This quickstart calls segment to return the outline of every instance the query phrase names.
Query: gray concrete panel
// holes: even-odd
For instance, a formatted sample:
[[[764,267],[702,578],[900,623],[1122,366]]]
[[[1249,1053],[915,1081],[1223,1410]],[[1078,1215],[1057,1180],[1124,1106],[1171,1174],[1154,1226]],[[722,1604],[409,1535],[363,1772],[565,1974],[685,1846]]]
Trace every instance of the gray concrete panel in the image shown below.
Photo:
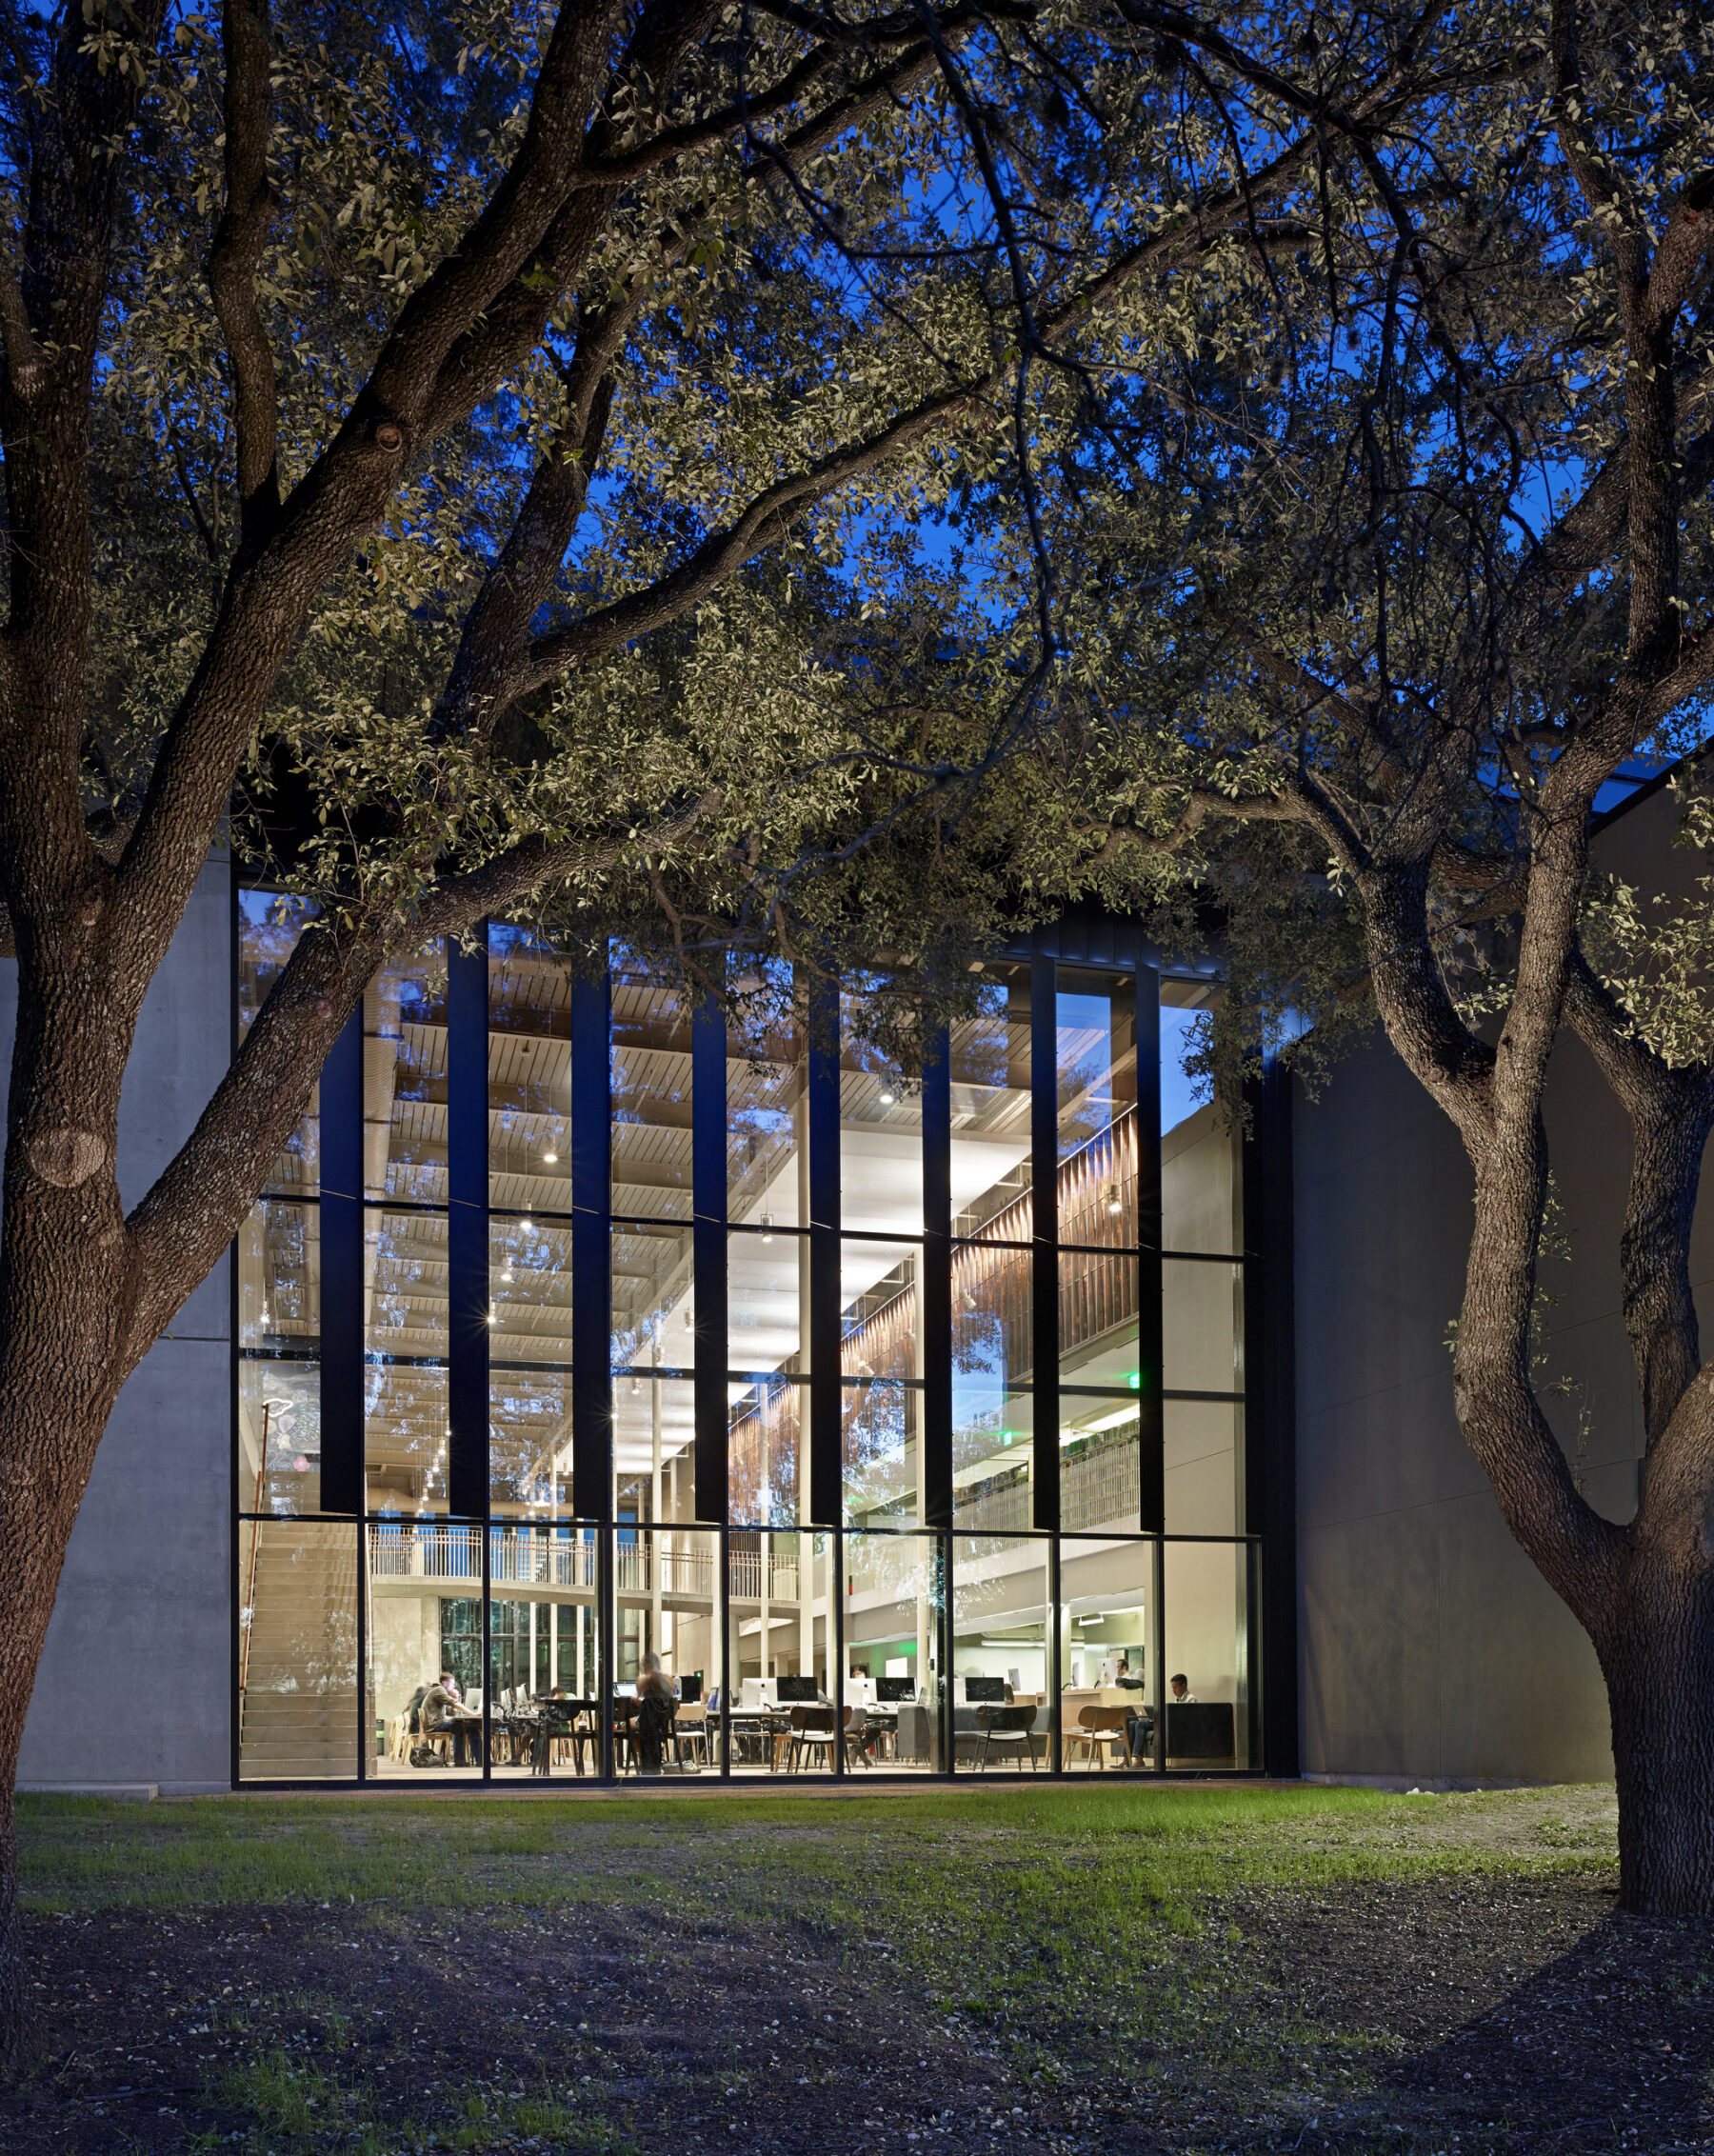
[[[1433,1509],[1417,1507],[1305,1531],[1300,1538],[1301,1760],[1305,1773],[1390,1776],[1422,1771],[1417,1761],[1432,1752],[1439,1723],[1434,1644],[1438,1608],[1438,1568],[1432,1537],[1424,1530]],[[1352,1591],[1356,1581],[1370,1582],[1368,1592]]]
[[[1303,1742],[1306,1772],[1358,1778],[1513,1782],[1606,1776],[1612,1770],[1604,1693],[1588,1640],[1512,1539],[1452,1413],[1447,1326],[1460,1307],[1470,1221],[1471,1172],[1456,1134],[1380,1036],[1334,1072],[1316,1102],[1300,1098],[1296,1111],[1298,1464]],[[1591,1505],[1615,1521],[1632,1517],[1643,1436],[1640,1401],[1621,1308],[1619,1249],[1631,1152],[1628,1124],[1581,1044],[1567,1035],[1556,1052],[1545,1108],[1564,1251],[1544,1258],[1541,1376],[1543,1406]],[[1667,846],[1677,810],[1664,796],[1645,803],[1602,839],[1603,860],[1632,881],[1690,892],[1703,862]],[[1692,1261],[1705,1327],[1714,1322],[1714,1221],[1703,1210]]]
[[[1410,1762],[1410,1771],[1479,1782],[1602,1780],[1611,1778],[1612,1761],[1604,1694],[1593,1648],[1583,1629],[1512,1538],[1490,1494],[1437,1507],[1433,1523],[1440,1576],[1437,1682],[1445,1706],[1439,1747]]]
[[[126,1386],[110,1421],[71,1538],[25,1734],[18,1781],[24,1788],[153,1783],[164,1792],[222,1789],[229,1786],[229,1687],[232,1587],[228,1495],[230,1429],[229,1349],[225,1342],[160,1342]]]
[[[70,1545],[23,1743],[20,1787],[184,1791],[229,1787],[232,1585],[229,1510],[231,1427],[229,1261],[223,1256],[124,1388],[104,1437]],[[118,1173],[124,1202],[134,1206],[191,1131],[229,1059],[231,994],[229,864],[216,858],[200,876],[179,932],[145,1000],[120,1102]],[[0,962],[0,1115],[3,1111],[15,1018],[16,964]]]

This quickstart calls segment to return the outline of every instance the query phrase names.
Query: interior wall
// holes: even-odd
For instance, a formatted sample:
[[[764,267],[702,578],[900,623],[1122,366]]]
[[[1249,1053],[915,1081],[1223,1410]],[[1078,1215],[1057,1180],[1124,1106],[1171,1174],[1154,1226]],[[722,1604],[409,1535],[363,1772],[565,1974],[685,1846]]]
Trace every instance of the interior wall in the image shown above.
[[[1459,1308],[1471,1215],[1472,1171],[1452,1128],[1378,1033],[1374,1045],[1339,1066],[1318,1099],[1294,1103],[1301,1742],[1305,1773],[1391,1781],[1522,1782],[1606,1779],[1613,1771],[1604,1692],[1588,1639],[1513,1540],[1452,1413],[1449,1328]],[[1631,1152],[1627,1122],[1579,1042],[1563,1038],[1552,1064],[1545,1111],[1564,1242],[1543,1264],[1547,1383],[1542,1402],[1590,1503],[1616,1522],[1633,1516],[1643,1436],[1640,1402],[1622,1319],[1618,1248]],[[1688,889],[1704,864],[1670,843],[1677,811],[1664,791],[1636,803],[1597,839],[1597,862],[1643,888]],[[1705,1343],[1714,1315],[1714,1222],[1704,1205],[1692,1251]]]
[[[100,1447],[70,1545],[26,1727],[18,1775],[20,1788],[158,1788],[164,1794],[225,1790],[230,1784],[231,1570],[229,1515],[231,1417],[229,1264],[222,1258],[123,1389]],[[125,1205],[135,1205],[189,1135],[228,1064],[231,1012],[230,880],[226,859],[212,858],[198,880],[178,934],[144,1002],[120,1104],[118,1177]],[[16,1005],[16,961],[0,960],[0,1104],[10,1070]]]

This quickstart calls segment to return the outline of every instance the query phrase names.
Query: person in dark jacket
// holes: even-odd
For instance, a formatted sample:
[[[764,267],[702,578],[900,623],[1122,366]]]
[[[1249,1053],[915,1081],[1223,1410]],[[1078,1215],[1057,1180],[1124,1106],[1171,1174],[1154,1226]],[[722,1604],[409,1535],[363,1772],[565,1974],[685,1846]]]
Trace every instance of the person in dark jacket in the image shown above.
[[[669,1739],[676,1702],[671,1682],[663,1672],[658,1655],[651,1653],[645,1655],[637,1689],[636,1740],[641,1772],[658,1775],[662,1770],[666,1747]]]

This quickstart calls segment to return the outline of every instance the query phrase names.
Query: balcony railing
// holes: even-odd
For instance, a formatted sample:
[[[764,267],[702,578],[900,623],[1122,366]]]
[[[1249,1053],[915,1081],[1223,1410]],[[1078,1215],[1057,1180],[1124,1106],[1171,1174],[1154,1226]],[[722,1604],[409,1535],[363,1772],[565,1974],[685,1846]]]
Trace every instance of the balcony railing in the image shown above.
[[[371,1579],[457,1583],[478,1591],[482,1578],[480,1527],[431,1522],[412,1522],[369,1528],[369,1557]],[[540,1587],[593,1591],[596,1585],[596,1537],[587,1529],[558,1531],[507,1527],[489,1529],[489,1580],[495,1593],[508,1587]],[[615,1590],[622,1595],[646,1594],[712,1600],[718,1562],[712,1547],[680,1549],[666,1536],[615,1544]],[[730,1554],[730,1593],[739,1599],[760,1600],[765,1573],[760,1553],[738,1551]],[[769,1556],[766,1576],[768,1600],[796,1601],[800,1570],[795,1556]]]

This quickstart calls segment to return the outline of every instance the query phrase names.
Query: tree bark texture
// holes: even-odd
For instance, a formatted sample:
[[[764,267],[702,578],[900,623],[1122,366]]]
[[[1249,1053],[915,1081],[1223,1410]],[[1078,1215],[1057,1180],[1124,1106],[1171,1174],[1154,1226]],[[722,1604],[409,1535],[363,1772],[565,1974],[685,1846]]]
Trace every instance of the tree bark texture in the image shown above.
[[[1704,1373],[1688,1389],[1644,1467],[1640,1505],[1610,1586],[1590,1625],[1608,1693],[1620,1815],[1621,1903],[1627,1908],[1661,1916],[1705,1914],[1714,1907],[1714,1373]]]

